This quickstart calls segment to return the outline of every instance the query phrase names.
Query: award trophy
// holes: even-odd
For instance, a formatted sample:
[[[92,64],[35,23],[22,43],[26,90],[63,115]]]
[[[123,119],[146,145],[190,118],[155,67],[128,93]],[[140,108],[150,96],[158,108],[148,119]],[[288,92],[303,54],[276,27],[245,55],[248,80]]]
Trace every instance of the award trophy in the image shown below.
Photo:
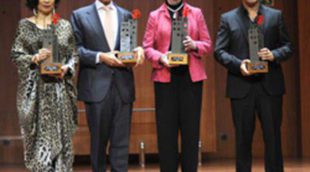
[[[267,73],[268,71],[268,62],[260,60],[260,59],[257,53],[261,50],[260,49],[264,47],[264,37],[262,33],[261,34],[260,24],[263,19],[258,19],[258,20],[257,24],[251,24],[248,33],[249,48],[250,56],[250,60],[251,62],[247,64],[247,68],[250,73],[252,74]],[[257,17],[260,18],[260,17],[261,16]]]
[[[184,38],[187,36],[188,26],[188,20],[187,15],[188,13],[186,7],[183,12],[183,17],[175,19],[172,23],[172,36],[171,53],[170,53],[167,55],[168,59],[168,63],[171,65],[187,65],[188,63],[188,55],[185,51],[183,43]]]
[[[41,75],[57,75],[61,74],[62,70],[61,71],[62,64],[59,55],[59,45],[57,36],[55,33],[55,26],[57,22],[56,19],[52,19],[54,20],[54,24],[51,25],[51,28],[44,30],[43,36],[42,39],[43,44],[43,48],[47,49],[51,51],[51,56],[44,60],[40,65],[40,71]]]
[[[136,9],[137,10],[133,10],[132,15],[132,19],[130,19],[127,21],[123,21],[121,24],[121,31],[120,36],[121,34],[120,52],[117,52],[116,55],[119,60],[126,65],[133,65],[138,61],[136,52],[134,52],[134,50],[137,46],[137,35],[138,19],[141,15],[141,13],[140,11]]]

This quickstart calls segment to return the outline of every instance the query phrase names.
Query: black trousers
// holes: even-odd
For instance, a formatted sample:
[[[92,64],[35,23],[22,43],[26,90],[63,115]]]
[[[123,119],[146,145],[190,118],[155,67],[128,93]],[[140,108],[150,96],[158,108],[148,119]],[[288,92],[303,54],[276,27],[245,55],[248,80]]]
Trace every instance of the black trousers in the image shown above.
[[[85,103],[86,107],[87,118],[91,136],[91,156],[92,172],[106,172],[106,157],[107,145],[110,141],[109,152],[109,158],[112,172],[128,172],[128,153],[129,141],[131,118],[132,108],[132,104],[127,104],[122,101],[119,93],[116,87],[115,83],[112,83],[110,90],[102,102],[96,103]]]
[[[184,72],[174,74],[173,72],[171,78],[171,83],[161,83],[155,82],[156,117],[158,137],[158,144],[160,163],[160,172],[177,172],[179,162],[178,145],[178,136],[179,130],[181,135],[181,164],[183,172],[196,172],[198,163],[198,148],[200,125],[201,106],[202,96],[202,82],[193,83],[190,78],[188,69]]]
[[[253,135],[255,128],[256,112],[258,115],[258,119],[260,120],[262,129],[265,146],[265,172],[283,172],[283,163],[281,143],[281,134],[282,112],[282,96],[271,96],[267,94],[262,85],[258,82],[253,84],[251,89],[247,97],[240,99],[231,99],[232,111],[235,129],[236,137],[236,172],[251,172],[252,160],[252,147]]]

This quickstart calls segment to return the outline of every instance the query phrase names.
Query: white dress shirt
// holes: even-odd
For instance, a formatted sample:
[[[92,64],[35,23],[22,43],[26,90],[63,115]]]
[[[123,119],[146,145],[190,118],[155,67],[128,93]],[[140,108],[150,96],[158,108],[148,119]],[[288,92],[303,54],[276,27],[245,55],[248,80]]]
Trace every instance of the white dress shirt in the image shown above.
[[[117,9],[112,1],[109,5],[107,5],[103,4],[100,0],[96,0],[95,4],[101,23],[104,33],[106,29],[109,27],[109,30],[112,26],[113,31],[112,35],[109,35],[105,34],[108,43],[111,50],[112,51],[114,50],[116,43],[117,36],[118,30],[118,18]],[[113,21],[113,24],[109,26],[106,24],[107,18],[107,16],[112,17],[108,19]],[[96,63],[100,63],[100,53],[98,53],[96,59]],[[110,37],[114,40],[111,42],[109,42],[109,37]]]

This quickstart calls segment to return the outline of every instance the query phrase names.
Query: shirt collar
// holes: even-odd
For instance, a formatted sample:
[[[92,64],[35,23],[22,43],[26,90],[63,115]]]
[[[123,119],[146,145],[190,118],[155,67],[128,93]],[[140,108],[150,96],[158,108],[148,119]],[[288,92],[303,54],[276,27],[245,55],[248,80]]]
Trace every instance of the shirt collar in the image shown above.
[[[116,8],[114,4],[113,1],[108,5],[103,4],[100,0],[96,0],[95,4],[98,11],[99,10],[101,9],[108,10],[106,9],[115,10]]]

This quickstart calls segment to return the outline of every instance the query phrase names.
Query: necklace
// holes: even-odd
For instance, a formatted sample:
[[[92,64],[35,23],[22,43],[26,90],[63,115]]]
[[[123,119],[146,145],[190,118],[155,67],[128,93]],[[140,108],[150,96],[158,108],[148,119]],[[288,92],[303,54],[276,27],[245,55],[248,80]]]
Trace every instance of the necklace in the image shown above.
[[[171,8],[167,5],[168,10],[172,12],[173,12],[173,19],[176,19],[178,14],[177,15],[178,11],[180,11],[184,5],[184,3],[182,3],[178,8],[174,10],[174,9]]]

